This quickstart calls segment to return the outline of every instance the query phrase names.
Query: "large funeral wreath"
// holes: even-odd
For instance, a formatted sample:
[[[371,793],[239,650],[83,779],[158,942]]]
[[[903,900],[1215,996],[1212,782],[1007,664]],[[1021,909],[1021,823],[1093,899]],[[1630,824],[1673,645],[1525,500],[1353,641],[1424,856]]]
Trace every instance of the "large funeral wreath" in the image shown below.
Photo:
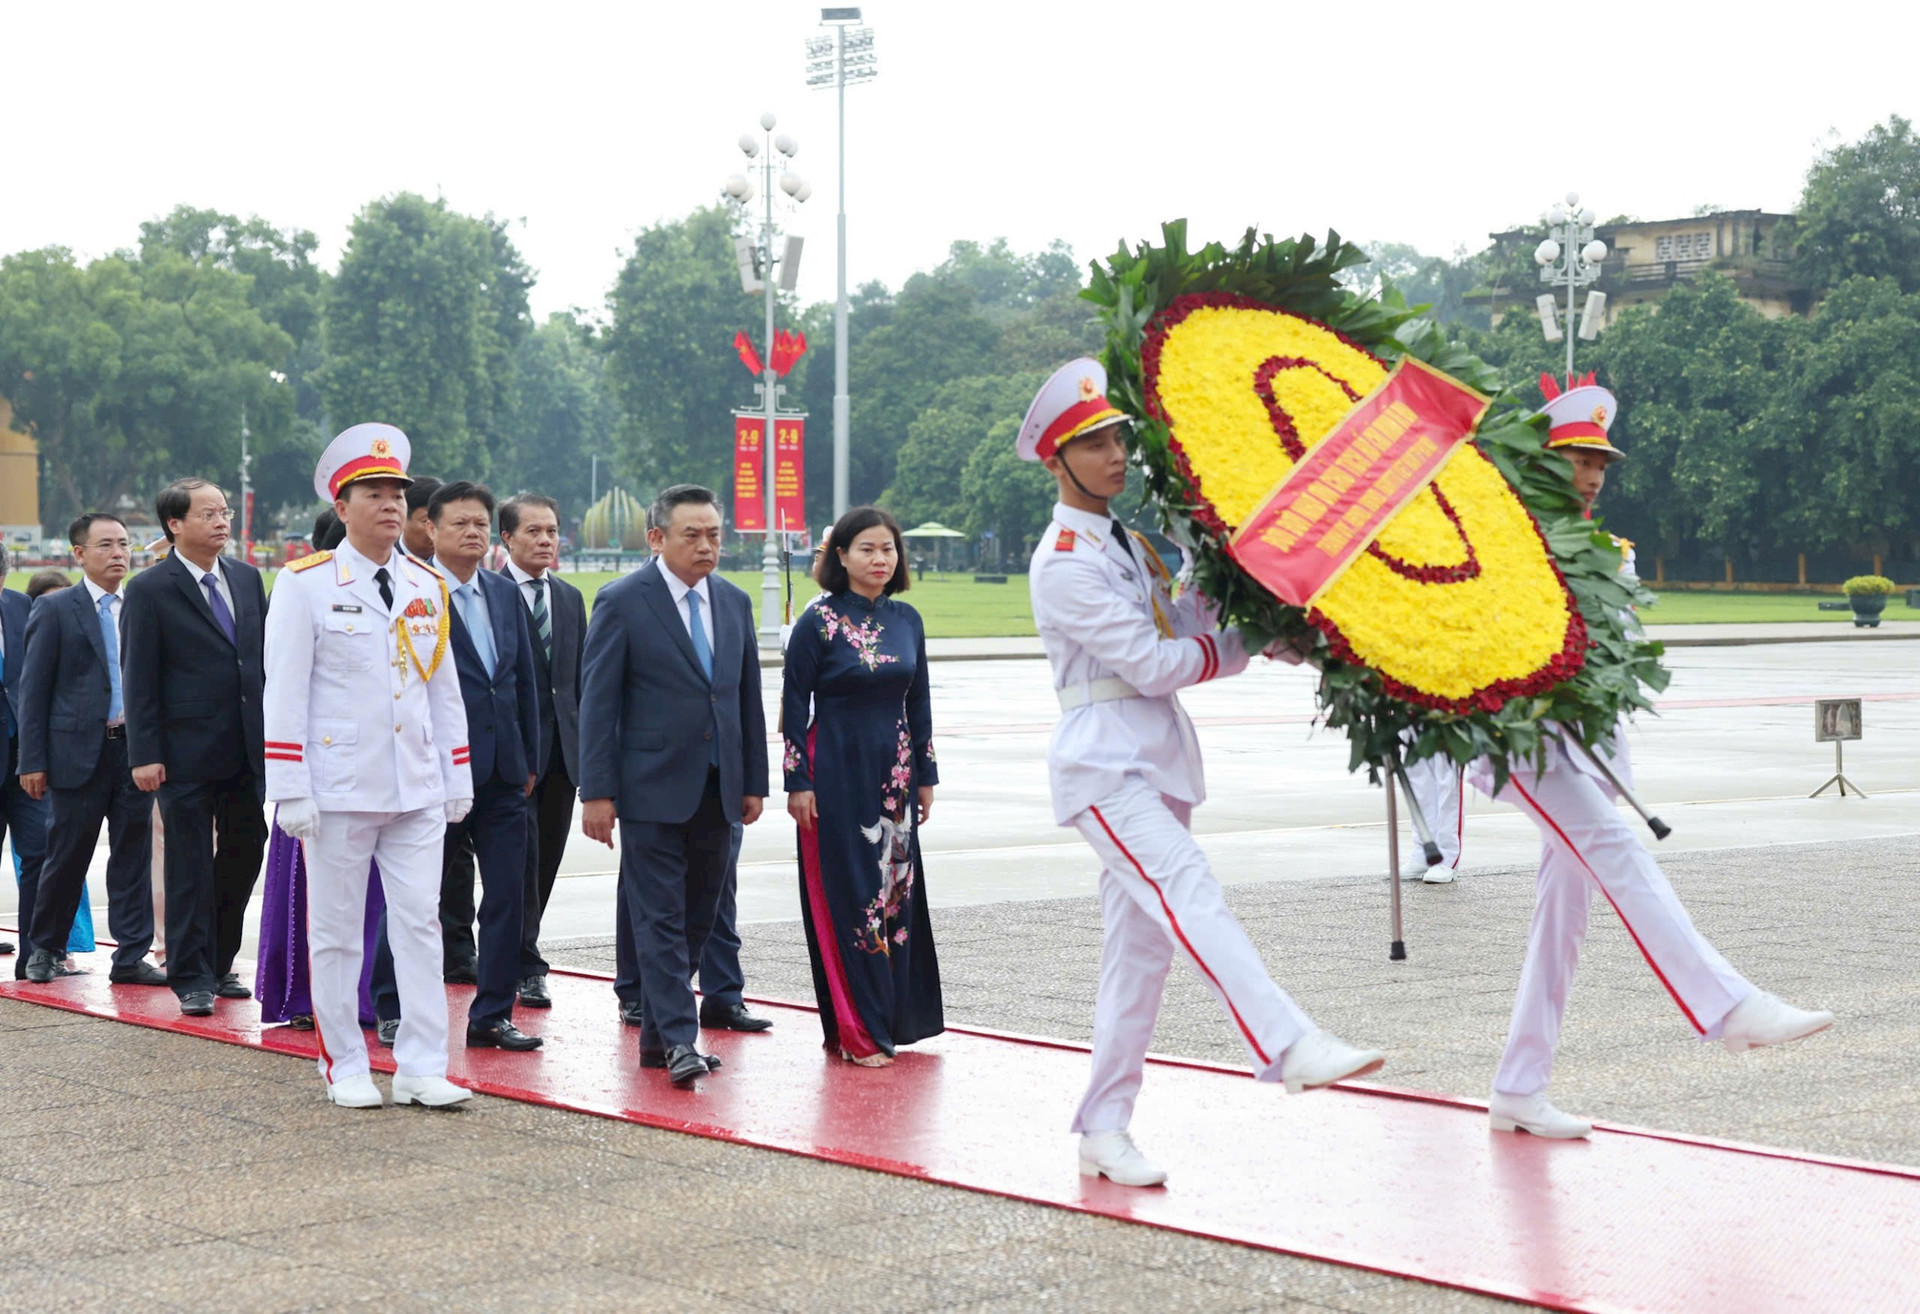
[[[1110,399],[1134,418],[1134,453],[1165,530],[1195,555],[1193,583],[1256,642],[1291,641],[1321,673],[1319,700],[1327,724],[1349,735],[1352,770],[1442,754],[1460,763],[1487,756],[1501,781],[1512,764],[1540,756],[1549,733],[1562,726],[1594,746],[1666,684],[1660,645],[1641,636],[1631,610],[1653,599],[1623,567],[1617,543],[1584,515],[1565,458],[1543,448],[1545,422],[1504,391],[1494,369],[1453,343],[1390,288],[1378,298],[1356,295],[1335,276],[1368,257],[1330,232],[1325,244],[1247,234],[1231,249],[1217,243],[1189,253],[1183,220],[1163,226],[1163,246],[1123,247],[1093,274],[1086,296],[1102,308]],[[1474,436],[1308,608],[1289,606],[1253,578],[1227,553],[1227,541],[1298,459],[1382,382],[1402,356],[1416,359],[1493,398]]]

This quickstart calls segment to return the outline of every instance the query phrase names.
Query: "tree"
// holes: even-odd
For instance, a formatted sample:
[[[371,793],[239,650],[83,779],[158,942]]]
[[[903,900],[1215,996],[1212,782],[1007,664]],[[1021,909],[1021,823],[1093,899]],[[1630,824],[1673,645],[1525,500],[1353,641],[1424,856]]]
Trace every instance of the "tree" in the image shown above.
[[[1875,125],[1860,141],[1835,147],[1818,158],[1810,170],[1790,232],[1797,274],[1817,288],[1830,288],[1853,276],[1894,279],[1905,293],[1920,289],[1920,142],[1908,120],[1893,115],[1885,125]]]
[[[560,500],[564,528],[587,510],[592,485],[593,456],[597,454],[606,473],[611,475],[618,411],[605,382],[605,360],[592,327],[566,313],[553,313],[521,343],[515,364],[517,397],[505,427],[510,441],[496,459],[495,491],[504,497],[519,491],[536,491]]]
[[[999,420],[972,451],[961,477],[961,494],[966,510],[962,527],[977,538],[992,537],[985,550],[988,559],[1004,566],[1023,567],[1038,537],[1050,520],[1057,493],[1055,482],[1039,464],[1020,459],[1015,446],[1020,416]]]
[[[618,433],[619,474],[645,502],[660,486],[680,482],[703,482],[730,498],[733,442],[732,409],[753,407],[752,379],[736,356],[731,342],[742,331],[764,352],[761,298],[741,292],[727,209],[717,205],[641,231],[609,297],[613,321],[606,338],[606,377],[621,410]]]
[[[320,390],[332,427],[379,420],[402,428],[413,442],[413,468],[445,478],[486,478],[514,398],[513,354],[530,327],[526,296],[533,279],[496,218],[475,219],[409,192],[370,203],[355,219],[339,269],[324,295],[325,361],[319,372]]]
[[[908,424],[906,439],[898,454],[894,482],[881,500],[906,525],[935,520],[957,527],[967,521],[968,503],[962,478],[973,452],[996,426],[1010,419],[1017,425],[1045,376],[1033,372],[952,380],[935,391],[929,405]]]
[[[64,248],[46,248],[0,259],[0,380],[17,418],[40,444],[43,517],[56,526],[83,509],[143,507],[155,488],[175,477],[194,473],[231,483],[238,467],[241,406],[265,442],[285,433],[291,419],[291,397],[270,376],[292,350],[291,338],[249,304],[250,277],[167,249],[142,258],[123,251],[81,267]]]

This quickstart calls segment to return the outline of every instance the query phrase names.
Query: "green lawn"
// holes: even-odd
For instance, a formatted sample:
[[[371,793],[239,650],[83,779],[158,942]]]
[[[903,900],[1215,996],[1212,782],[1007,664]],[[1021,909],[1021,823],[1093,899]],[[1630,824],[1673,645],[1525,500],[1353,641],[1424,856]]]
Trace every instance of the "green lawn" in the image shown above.
[[[976,583],[971,574],[930,575],[917,581],[905,598],[923,613],[930,638],[1029,636],[1034,634],[1025,575],[1013,575],[1005,585]],[[1807,621],[1849,622],[1850,613],[1818,610],[1818,601],[1839,601],[1839,595],[1669,592],[1643,615],[1647,624],[1752,623]],[[600,587],[616,577],[613,572],[579,572],[566,577],[583,590],[589,605]],[[727,571],[726,578],[746,590],[758,603],[760,580],[759,572]],[[1885,616],[1894,620],[1920,620],[1920,610],[1909,609],[1900,595],[1890,600]],[[793,579],[795,609],[803,607],[817,590],[811,580],[796,574]],[[30,572],[16,571],[7,578],[8,587],[23,588]]]

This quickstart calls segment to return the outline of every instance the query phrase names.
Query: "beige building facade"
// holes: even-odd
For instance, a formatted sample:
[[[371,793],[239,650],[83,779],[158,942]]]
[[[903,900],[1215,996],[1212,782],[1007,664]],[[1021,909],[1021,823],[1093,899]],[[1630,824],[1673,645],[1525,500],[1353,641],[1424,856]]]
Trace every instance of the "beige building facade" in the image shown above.
[[[38,498],[39,456],[36,442],[30,435],[15,428],[11,405],[5,398],[0,398],[0,538],[10,547],[38,543],[41,537],[40,508]]]

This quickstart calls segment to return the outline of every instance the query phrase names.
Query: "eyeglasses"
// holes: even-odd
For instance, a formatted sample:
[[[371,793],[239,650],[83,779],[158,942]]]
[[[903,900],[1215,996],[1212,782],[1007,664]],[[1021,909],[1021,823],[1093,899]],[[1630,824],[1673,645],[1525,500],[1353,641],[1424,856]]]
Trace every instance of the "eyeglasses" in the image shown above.
[[[229,508],[203,510],[192,518],[208,523],[218,523],[231,522],[235,517],[235,512]]]

